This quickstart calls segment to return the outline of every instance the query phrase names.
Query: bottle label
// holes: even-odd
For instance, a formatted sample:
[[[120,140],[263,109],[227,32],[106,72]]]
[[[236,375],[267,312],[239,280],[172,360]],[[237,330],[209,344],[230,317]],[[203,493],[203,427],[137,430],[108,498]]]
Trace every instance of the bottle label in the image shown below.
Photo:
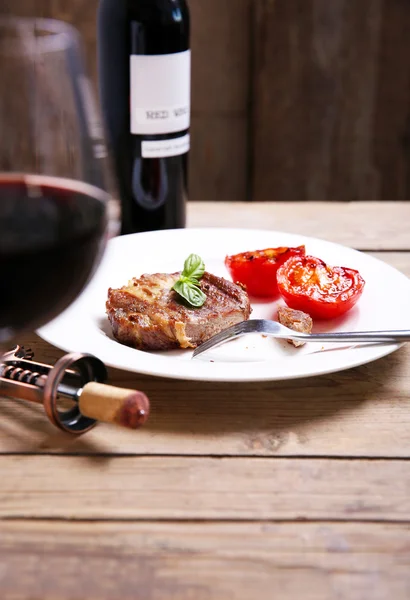
[[[143,158],[153,158],[177,156],[187,153],[190,148],[190,136],[188,134],[183,136],[166,140],[156,140],[143,141],[141,145],[142,155]]]
[[[191,56],[190,49],[183,52],[165,55],[132,55],[130,59],[131,77],[130,75],[131,95],[131,133],[138,135],[157,135],[174,133],[188,129],[190,125],[190,96]]]

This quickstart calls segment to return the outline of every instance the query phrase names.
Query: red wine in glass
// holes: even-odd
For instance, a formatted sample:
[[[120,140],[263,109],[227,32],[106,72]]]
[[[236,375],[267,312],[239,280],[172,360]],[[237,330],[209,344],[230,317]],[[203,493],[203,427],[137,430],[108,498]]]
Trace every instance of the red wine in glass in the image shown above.
[[[42,176],[0,175],[0,221],[2,228],[0,243],[0,339],[6,339],[22,328],[34,327],[56,316],[75,299],[88,280],[104,246],[106,226],[105,195],[100,190],[87,184]]]
[[[116,224],[109,230],[111,209],[116,206],[113,196],[113,188],[99,112],[94,100],[94,92],[85,73],[78,32],[69,25],[55,20],[17,18],[0,16],[0,330],[0,345],[9,344],[21,330],[38,328],[63,311],[80,293],[90,278],[99,262],[110,231],[116,233]]]

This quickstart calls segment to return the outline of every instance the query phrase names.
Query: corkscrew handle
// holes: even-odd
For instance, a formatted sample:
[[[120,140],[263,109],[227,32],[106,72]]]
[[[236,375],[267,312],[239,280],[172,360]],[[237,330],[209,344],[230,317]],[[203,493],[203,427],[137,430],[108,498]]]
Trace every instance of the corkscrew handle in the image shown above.
[[[111,423],[134,429],[146,422],[149,412],[149,400],[142,392],[118,388],[104,384],[107,377],[107,372],[104,364],[94,356],[88,354],[72,353],[60,358],[47,376],[42,377],[37,381],[37,385],[43,385],[43,403],[47,414],[52,423],[61,429],[75,433],[81,433],[91,428],[99,421]],[[75,407],[70,411],[62,413],[58,409],[56,400],[59,394],[63,394],[76,401]],[[78,387],[73,386],[65,377],[67,372],[72,373],[73,368],[81,383]]]
[[[94,356],[82,353],[65,354],[54,366],[33,362],[25,349],[19,347],[3,356],[4,363],[0,364],[0,393],[6,396],[14,397],[42,404],[49,419],[56,427],[73,434],[81,434],[89,430],[99,422],[111,423],[131,429],[136,429],[144,424],[148,419],[150,407],[148,398],[143,392],[129,389],[124,389],[105,384],[107,373],[104,363]],[[60,410],[57,400],[62,397],[71,400],[74,404],[67,410]]]

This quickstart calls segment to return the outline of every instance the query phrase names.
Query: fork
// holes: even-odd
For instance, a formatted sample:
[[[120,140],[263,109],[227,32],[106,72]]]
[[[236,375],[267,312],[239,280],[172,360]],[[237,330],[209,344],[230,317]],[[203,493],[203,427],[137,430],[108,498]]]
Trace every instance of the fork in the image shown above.
[[[288,328],[273,320],[253,319],[238,323],[230,327],[215,335],[205,342],[200,345],[194,352],[192,358],[195,358],[201,354],[211,349],[221,345],[229,341],[251,333],[260,333],[272,337],[282,339],[289,339],[302,342],[352,342],[361,343],[365,342],[384,343],[399,343],[410,341],[410,330],[367,331],[353,332],[340,332],[309,334],[297,332]]]

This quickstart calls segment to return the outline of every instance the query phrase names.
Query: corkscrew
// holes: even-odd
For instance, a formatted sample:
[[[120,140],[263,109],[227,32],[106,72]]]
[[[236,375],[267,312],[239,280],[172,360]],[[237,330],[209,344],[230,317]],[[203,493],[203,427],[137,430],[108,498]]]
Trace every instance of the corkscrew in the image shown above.
[[[144,392],[114,387],[106,384],[107,372],[104,363],[94,356],[82,353],[65,354],[54,366],[33,362],[33,351],[22,346],[18,346],[1,357],[0,370],[0,396],[9,396],[43,405],[47,416],[53,425],[64,431],[78,435],[90,430],[99,422],[113,423],[134,430],[146,423],[149,413],[149,401]],[[68,407],[61,406],[71,400]]]

